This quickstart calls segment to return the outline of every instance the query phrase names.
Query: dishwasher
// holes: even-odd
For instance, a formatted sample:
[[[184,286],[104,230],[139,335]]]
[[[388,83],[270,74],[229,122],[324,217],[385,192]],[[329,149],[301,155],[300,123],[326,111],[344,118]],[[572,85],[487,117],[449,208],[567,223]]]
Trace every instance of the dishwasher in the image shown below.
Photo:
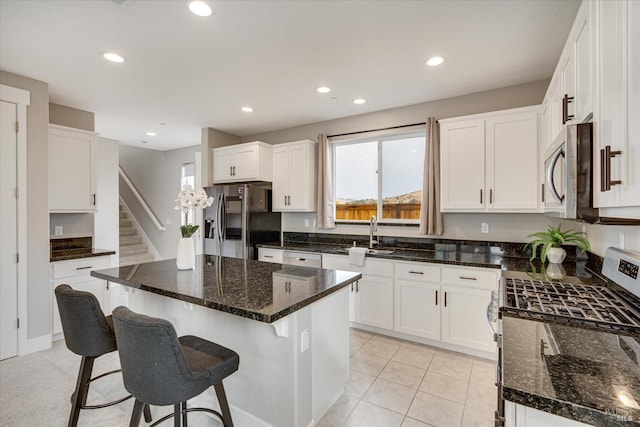
[[[283,264],[287,265],[304,266],[317,268],[321,268],[322,262],[321,254],[315,253],[302,252],[290,251],[284,251],[283,256]]]

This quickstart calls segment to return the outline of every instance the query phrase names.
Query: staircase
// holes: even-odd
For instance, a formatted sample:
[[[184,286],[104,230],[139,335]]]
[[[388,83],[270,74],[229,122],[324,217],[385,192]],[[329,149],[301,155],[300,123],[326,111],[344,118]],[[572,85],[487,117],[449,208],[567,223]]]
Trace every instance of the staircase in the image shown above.
[[[154,255],[149,252],[147,245],[143,242],[143,238],[139,233],[132,219],[129,218],[129,214],[125,210],[121,204],[119,210],[119,238],[120,266],[124,266],[146,262],[154,261]]]

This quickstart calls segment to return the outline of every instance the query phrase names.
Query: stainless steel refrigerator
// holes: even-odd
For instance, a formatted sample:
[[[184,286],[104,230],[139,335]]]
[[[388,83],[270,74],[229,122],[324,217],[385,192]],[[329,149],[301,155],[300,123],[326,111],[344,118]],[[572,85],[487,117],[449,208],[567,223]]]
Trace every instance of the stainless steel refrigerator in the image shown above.
[[[208,195],[214,198],[214,203],[204,211],[204,253],[210,255],[219,255],[247,259],[257,259],[257,244],[280,241],[281,235],[281,213],[272,211],[271,196],[271,183],[245,183],[243,184],[223,184],[205,188]]]

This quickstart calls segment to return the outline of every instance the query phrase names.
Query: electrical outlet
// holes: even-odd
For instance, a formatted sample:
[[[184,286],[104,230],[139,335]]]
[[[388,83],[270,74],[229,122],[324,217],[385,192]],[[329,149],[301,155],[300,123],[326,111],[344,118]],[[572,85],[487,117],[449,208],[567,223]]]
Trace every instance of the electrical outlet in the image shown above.
[[[487,223],[481,223],[481,233],[488,233],[489,231],[489,227]]]
[[[305,219],[304,222],[305,229],[306,228],[310,227],[309,226],[309,219]]]
[[[317,221],[315,218],[313,221],[313,227],[316,228],[317,226]]]
[[[55,226],[55,228],[54,235],[58,236],[63,235],[63,226]]]
[[[171,225],[172,223],[172,218],[167,218],[166,221],[166,225]]]
[[[310,346],[310,332],[308,328],[301,333],[301,338],[300,343],[301,347],[300,348],[300,352],[301,354],[308,350]]]

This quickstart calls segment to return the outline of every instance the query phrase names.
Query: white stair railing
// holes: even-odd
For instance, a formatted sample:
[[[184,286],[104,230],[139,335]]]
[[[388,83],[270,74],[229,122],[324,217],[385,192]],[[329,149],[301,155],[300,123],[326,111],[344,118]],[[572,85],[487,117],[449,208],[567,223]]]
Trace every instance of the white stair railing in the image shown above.
[[[138,201],[144,209],[147,214],[153,222],[158,229],[158,230],[165,231],[166,229],[151,210],[140,194],[135,187],[121,167],[119,165],[119,172],[120,176],[128,186]]]

